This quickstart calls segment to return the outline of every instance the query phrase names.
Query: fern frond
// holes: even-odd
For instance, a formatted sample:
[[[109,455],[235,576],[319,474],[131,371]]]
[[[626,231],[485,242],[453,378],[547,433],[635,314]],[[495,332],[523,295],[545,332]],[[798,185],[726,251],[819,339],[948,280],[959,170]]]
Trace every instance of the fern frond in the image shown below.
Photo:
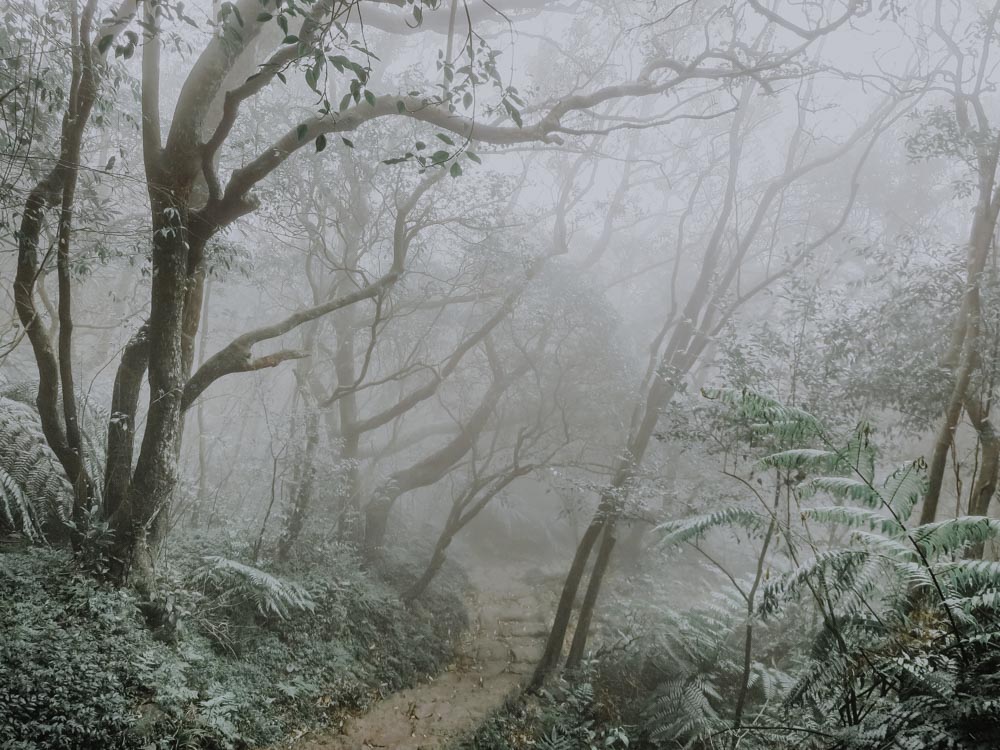
[[[297,583],[281,579],[258,568],[222,556],[205,556],[202,565],[190,575],[193,583],[231,603],[250,602],[262,616],[276,616],[281,619],[287,619],[294,610],[313,610],[315,605],[309,592]]]
[[[1000,589],[1000,562],[984,560],[957,560],[937,564],[935,568],[935,572],[946,578],[956,589],[966,592],[976,592],[993,588]]]
[[[16,515],[20,520],[16,530],[32,536],[35,529],[54,524],[64,523],[68,520],[73,501],[73,491],[60,462],[49,447],[42,431],[40,420],[33,408],[20,402],[0,397],[0,467],[8,478],[4,483],[7,505],[16,504],[22,508]],[[4,513],[5,522],[13,523],[14,513]],[[32,509],[25,514],[24,508],[28,504]]]
[[[965,516],[944,521],[926,524],[916,528],[912,533],[912,537],[928,555],[936,557],[944,554],[957,552],[996,537],[1000,532],[1000,521],[982,516]]]
[[[661,533],[661,545],[679,545],[700,538],[710,530],[723,527],[737,528],[745,531],[757,533],[768,527],[770,519],[754,511],[742,507],[732,506],[712,513],[681,520],[668,522],[655,527],[654,531]]]
[[[909,518],[915,505],[925,495],[927,488],[927,478],[923,459],[918,459],[902,466],[890,475],[879,493],[883,502],[904,522]]]
[[[831,476],[819,476],[808,480],[802,484],[802,490],[808,494],[813,494],[817,492],[824,492],[840,500],[858,502],[870,507],[878,507],[881,502],[880,494],[866,482],[849,477]]]
[[[789,444],[805,442],[821,434],[822,428],[819,420],[811,414],[793,406],[788,406],[768,397],[750,390],[736,390],[728,388],[704,388],[701,393],[706,398],[732,407],[738,419],[750,425],[757,434],[768,437],[780,444]]]
[[[764,457],[759,461],[762,466],[787,470],[802,469],[824,469],[837,461],[839,454],[833,451],[809,448],[798,448],[781,451]]]
[[[870,439],[871,427],[866,423],[862,422],[855,429],[846,445],[837,452],[837,468],[860,475],[869,484],[874,481],[875,471],[875,451]]]
[[[36,511],[18,483],[4,470],[0,467],[0,511],[2,511],[2,518],[10,529],[19,531],[27,536],[29,540],[36,542],[44,540],[44,534],[38,521]]]

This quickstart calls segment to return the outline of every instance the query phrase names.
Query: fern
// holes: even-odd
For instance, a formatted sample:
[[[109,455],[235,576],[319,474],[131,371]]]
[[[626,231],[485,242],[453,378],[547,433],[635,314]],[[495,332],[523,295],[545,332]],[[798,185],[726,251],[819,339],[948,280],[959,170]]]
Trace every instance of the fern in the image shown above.
[[[299,584],[281,579],[255,567],[222,556],[205,556],[203,564],[193,571],[190,577],[192,583],[204,592],[213,596],[224,607],[252,606],[260,616],[275,616],[281,619],[288,619],[293,611],[311,611],[316,607],[308,591]]]
[[[811,448],[799,448],[782,451],[765,457],[760,461],[762,466],[787,470],[825,468],[839,460],[839,454],[833,451]]]
[[[568,735],[562,735],[557,727],[552,727],[548,735],[544,735],[539,738],[537,742],[537,747],[541,750],[577,750],[577,746],[574,738]]]
[[[939,522],[926,524],[915,529],[912,535],[915,542],[929,555],[937,557],[950,553],[960,552],[974,545],[982,543],[997,536],[1000,531],[1000,522],[986,517],[966,516]]]
[[[0,517],[9,528],[20,531],[30,540],[35,542],[42,541],[45,537],[35,509],[20,486],[6,470],[0,469]]]
[[[661,545],[678,545],[698,539],[713,529],[722,528],[738,528],[749,532],[758,533],[766,529],[770,520],[758,513],[741,507],[729,507],[710,514],[661,524],[653,530],[661,534]]]
[[[821,476],[810,479],[804,484],[802,490],[804,494],[808,495],[820,492],[824,492],[842,501],[858,502],[870,507],[878,507],[880,503],[880,497],[877,491],[866,482],[852,477],[836,476]]]
[[[90,477],[94,479],[93,486],[95,504],[99,507],[102,502],[102,483],[106,462],[107,428],[109,421],[109,414],[95,404],[92,398],[84,391],[77,389],[76,398],[79,409],[78,419],[83,445],[83,457],[85,466]],[[0,387],[0,397],[19,403],[29,408],[39,421],[37,406],[38,387],[36,383],[28,381],[20,381]]]
[[[768,563],[768,570],[787,568],[762,583],[754,615],[777,629],[789,618],[809,635],[776,664],[752,663],[748,683],[750,706],[742,713],[758,725],[733,728],[731,684],[742,679],[741,646],[746,603],[736,599],[728,608],[714,605],[666,615],[659,645],[668,675],[647,710],[646,729],[657,744],[674,747],[710,747],[717,735],[739,733],[740,747],[833,747],[858,750],[1000,746],[1000,680],[995,677],[1000,665],[1000,562],[960,559],[964,551],[1000,535],[1000,520],[966,517],[909,528],[906,524],[926,490],[926,465],[918,459],[879,476],[870,426],[861,423],[839,448],[831,443],[814,417],[747,392],[717,391],[706,394],[732,407],[737,421],[753,425],[755,441],[767,434],[771,452],[757,463],[794,479],[800,513],[773,517],[781,538],[809,544],[812,555],[793,555],[782,564]],[[658,526],[666,547],[700,539],[713,529],[727,529],[750,540],[760,538],[762,525],[773,516],[735,507]],[[766,728],[771,724],[801,728],[801,745]],[[819,495],[830,497],[837,504],[803,508],[802,503]],[[816,529],[830,529],[829,542],[820,545]]]
[[[73,502],[73,492],[62,466],[46,442],[37,414],[30,406],[0,396],[0,502],[3,510],[0,521],[11,530],[18,531],[33,539],[41,539],[41,529],[56,527],[67,522]]]
[[[896,520],[864,508],[856,508],[848,506],[836,506],[832,507],[808,508],[802,510],[802,515],[804,519],[832,525],[839,525],[851,528],[866,527],[871,530],[877,530],[887,536],[899,533],[902,528]]]
[[[927,489],[926,466],[922,458],[901,467],[888,477],[879,493],[882,501],[898,518],[905,521],[911,516],[914,506],[924,495]]]
[[[746,389],[741,390],[725,389],[705,389],[701,392],[705,397],[731,407],[739,420],[750,425],[759,434],[765,434],[780,442],[791,443],[796,442],[801,443],[821,434],[821,424],[814,416],[800,409],[783,404],[778,401]]]

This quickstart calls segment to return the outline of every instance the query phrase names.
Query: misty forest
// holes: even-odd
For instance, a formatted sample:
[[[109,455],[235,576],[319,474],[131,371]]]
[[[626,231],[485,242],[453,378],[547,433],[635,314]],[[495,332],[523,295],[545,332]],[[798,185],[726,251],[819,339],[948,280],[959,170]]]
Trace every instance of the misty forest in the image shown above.
[[[0,1],[0,750],[398,749],[988,750],[1000,747],[1000,431],[992,411],[1000,374],[1000,0],[25,0]]]

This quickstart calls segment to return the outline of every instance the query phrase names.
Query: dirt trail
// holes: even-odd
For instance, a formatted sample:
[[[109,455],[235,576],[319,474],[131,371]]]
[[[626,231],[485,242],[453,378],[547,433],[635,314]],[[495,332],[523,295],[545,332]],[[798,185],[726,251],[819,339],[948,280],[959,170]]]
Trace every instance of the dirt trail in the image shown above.
[[[506,576],[497,591],[497,579],[492,575],[488,590],[481,584],[479,592],[470,596],[469,610],[473,619],[470,631],[463,636],[456,661],[448,670],[428,682],[394,694],[374,705],[367,713],[349,720],[340,731],[332,730],[307,735],[292,745],[294,750],[371,750],[377,748],[400,750],[427,750],[444,747],[449,740],[478,725],[485,716],[502,705],[506,697],[525,682],[540,655],[546,633],[547,602],[534,590],[515,576]]]

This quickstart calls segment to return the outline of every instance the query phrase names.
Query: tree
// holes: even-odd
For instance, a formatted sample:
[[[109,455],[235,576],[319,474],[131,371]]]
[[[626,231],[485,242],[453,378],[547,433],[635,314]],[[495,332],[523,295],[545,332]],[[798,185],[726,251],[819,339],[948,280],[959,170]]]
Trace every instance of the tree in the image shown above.
[[[798,96],[798,121],[787,142],[782,171],[766,183],[745,224],[736,224],[739,180],[752,99],[759,83],[751,80],[744,85],[729,130],[725,190],[707,234],[692,288],[685,298],[676,293],[671,299],[671,312],[650,347],[649,362],[622,451],[591,522],[581,538],[565,581],[553,627],[531,684],[539,686],[558,664],[576,598],[591,556],[595,556],[566,663],[568,667],[576,667],[583,658],[594,609],[616,540],[616,528],[635,483],[658,421],[717,334],[739,307],[793,269],[842,230],[853,208],[858,190],[858,177],[876,141],[892,121],[901,115],[900,104],[907,92],[892,93],[874,108],[867,120],[826,153],[803,153],[802,142],[806,128],[811,89],[807,78]],[[786,197],[806,177],[852,152],[857,154],[843,207],[832,219],[832,223],[807,236],[783,264],[771,259],[778,235],[773,228],[769,236],[766,226],[779,227]],[[755,281],[734,289],[737,280],[752,268],[756,257],[765,270]],[[729,233],[737,234],[733,247],[726,248]]]
[[[675,94],[688,87],[696,99],[703,83],[753,79],[766,86],[765,76],[783,77],[809,43],[809,38],[778,54],[735,44],[725,36],[736,27],[726,18],[712,16],[710,42],[685,40],[685,47],[653,52],[634,78],[591,85],[541,104],[529,122],[522,122],[519,94],[502,80],[493,51],[469,29],[459,53],[469,64],[460,70],[450,55],[440,65],[449,81],[439,93],[377,94],[372,65],[376,60],[352,32],[364,18],[365,4],[316,2],[294,7],[246,1],[221,6],[214,33],[198,54],[181,87],[174,113],[166,124],[161,116],[160,49],[168,23],[197,22],[162,2],[143,3],[140,36],[126,29],[138,8],[129,3],[96,28],[97,2],[87,2],[73,26],[79,36],[73,91],[61,140],[62,156],[56,169],[29,198],[20,235],[20,270],[15,285],[19,313],[33,347],[40,374],[39,406],[48,439],[77,488],[80,511],[94,501],[96,480],[86,475],[77,424],[72,357],[72,312],[69,235],[80,144],[101,80],[100,57],[115,45],[127,57],[142,43],[142,148],[150,207],[151,279],[149,317],[124,350],[116,381],[103,495],[117,532],[121,579],[131,578],[144,590],[151,591],[154,560],[167,528],[171,494],[176,482],[184,413],[210,384],[227,375],[272,367],[300,355],[298,351],[285,349],[254,357],[253,348],[339,309],[384,295],[406,270],[404,247],[383,275],[357,290],[303,309],[275,323],[245,332],[193,369],[195,343],[203,305],[206,246],[215,237],[259,208],[252,191],[306,144],[324,151],[330,135],[347,133],[379,119],[394,118],[441,130],[439,141],[454,148],[425,156],[417,146],[399,159],[426,168],[446,167],[453,176],[463,171],[457,159],[472,141],[489,144],[552,143],[583,133],[608,131],[587,125],[598,107],[620,101]],[[319,111],[297,123],[223,178],[226,158],[243,105],[265,94],[292,69],[304,70],[305,90],[319,96]],[[46,340],[34,303],[34,282],[39,269],[38,238],[46,208],[61,202],[60,281],[60,358]],[[468,95],[476,85],[493,90],[492,106],[515,122],[510,125],[482,122],[487,102]],[[145,377],[151,389],[143,433],[134,461],[139,390]],[[682,107],[668,118],[641,119],[633,126],[646,127],[707,116],[705,109],[688,110]],[[339,81],[344,92],[335,108],[327,94]],[[756,17],[755,8],[736,4],[733,10]],[[854,15],[858,4],[849,4],[839,25]],[[425,16],[419,7],[411,13],[418,26]],[[426,17],[443,18],[441,8]]]
[[[1000,157],[1000,141],[990,135],[992,131],[984,100],[990,54],[1000,11],[1000,4],[995,4],[982,23],[978,21],[974,38],[978,37],[976,53],[972,54],[962,48],[954,32],[962,17],[950,17],[946,5],[938,1],[934,7],[933,33],[946,46],[946,62],[954,66],[947,95],[949,109],[935,109],[923,137],[911,141],[911,149],[922,156],[945,155],[961,158],[973,174],[975,209],[969,233],[965,283],[944,363],[951,375],[953,385],[936,439],[930,465],[928,486],[920,517],[921,524],[933,522],[936,516],[949,453],[963,409],[967,411],[980,437],[984,452],[983,465],[970,500],[970,513],[985,514],[996,488],[1000,451],[989,416],[989,405],[978,400],[970,388],[972,377],[982,361],[982,288],[987,262],[992,253],[1000,206],[1000,188],[997,184],[997,170]],[[965,76],[968,68],[972,77],[971,89]]]

